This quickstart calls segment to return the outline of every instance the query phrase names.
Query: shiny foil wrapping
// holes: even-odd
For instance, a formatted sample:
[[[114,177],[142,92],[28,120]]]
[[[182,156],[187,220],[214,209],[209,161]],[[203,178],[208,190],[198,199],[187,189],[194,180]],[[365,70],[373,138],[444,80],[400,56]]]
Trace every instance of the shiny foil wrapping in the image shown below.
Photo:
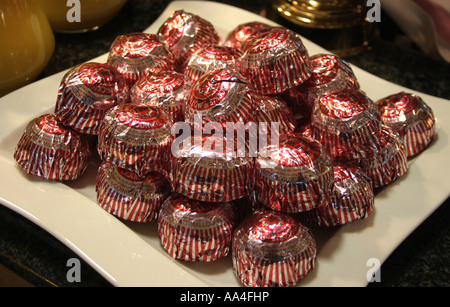
[[[187,61],[189,58],[195,51],[208,44],[220,44],[220,38],[212,24],[208,21],[194,14],[181,10],[173,12],[173,13],[160,27],[157,33],[165,42],[175,59],[176,69],[183,73]]]
[[[238,152],[239,148],[236,141],[231,145],[225,138],[212,135],[200,137],[194,137],[184,140],[189,143],[181,144],[172,160],[170,177],[174,191],[189,198],[209,202],[227,202],[236,200],[244,197],[249,194],[249,183],[253,162],[252,158],[245,154],[241,156]]]
[[[288,134],[294,132],[296,128],[297,124],[296,120],[292,111],[286,103],[286,102],[279,98],[274,96],[263,96],[261,100],[257,101],[258,110],[257,115],[257,122],[259,123],[260,133],[263,132],[269,136],[278,129],[278,135],[284,134]],[[266,125],[265,129],[261,128],[261,123],[265,123]],[[277,124],[277,127],[273,126],[272,123]]]
[[[297,132],[303,135],[308,137],[312,137],[311,123],[307,123],[299,126],[298,127],[296,131]]]
[[[306,121],[309,121],[316,100],[321,96],[336,90],[347,89],[359,90],[360,87],[356,77],[352,69],[348,63],[341,58],[331,54],[317,54],[310,57],[310,59],[312,66],[312,74],[305,82],[298,86],[289,89],[281,95],[290,104],[295,105],[306,119]]]
[[[194,52],[190,57],[187,63],[184,73],[189,79],[191,83],[196,82],[200,77],[209,72],[219,69],[230,69],[239,70],[239,61],[242,54],[240,50],[235,48],[216,44],[209,44]]]
[[[55,110],[55,114],[61,123],[81,133],[93,135],[97,135],[99,125],[106,112],[113,107],[117,105],[128,103],[129,95],[129,90],[126,82],[123,76],[114,68],[108,64],[90,62],[78,65],[71,69],[63,78],[60,85]]]
[[[121,219],[134,222],[143,223],[151,222],[157,220],[161,206],[171,193],[171,188],[168,180],[161,172],[149,172],[144,176],[140,176],[132,171],[120,168],[108,162],[103,162],[99,168],[96,180],[97,202],[104,210]]]
[[[192,86],[186,106],[185,120],[190,126],[195,126],[198,118],[199,123],[203,126],[209,123],[218,123],[224,127],[227,122],[236,123],[240,122],[245,124],[255,120],[257,111],[255,103],[261,96],[254,90],[246,79],[238,72],[234,70],[224,69],[218,69],[204,75]]]
[[[215,261],[228,255],[231,249],[231,245],[232,235],[237,223],[235,208],[232,204],[226,202],[218,203],[212,203],[196,201],[175,193],[164,203],[160,211],[160,215],[158,219],[158,233],[161,244],[165,251],[172,257],[179,260],[197,262],[210,262]]]
[[[408,160],[426,150],[436,135],[436,120],[430,107],[417,95],[401,92],[373,102],[362,90],[350,65],[343,59],[331,54],[309,55],[300,35],[284,27],[255,22],[240,24],[222,40],[210,22],[183,9],[172,13],[154,34],[138,32],[117,36],[110,47],[106,63],[89,62],[75,66],[66,73],[60,83],[54,113],[40,116],[28,124],[14,152],[15,162],[28,174],[55,181],[72,181],[82,177],[95,150],[101,160],[95,183],[96,199],[99,207],[116,218],[128,223],[154,223],[162,250],[174,259],[186,262],[213,262],[221,259],[230,265],[237,280],[245,287],[292,287],[298,285],[316,266],[318,247],[310,227],[323,230],[370,218],[375,211],[374,193],[404,176],[408,170]]]
[[[134,171],[139,175],[143,176],[149,171],[168,171],[169,165],[168,157],[171,155],[171,146],[174,138],[171,133],[172,123],[166,113],[160,108],[139,104],[128,104],[118,106],[110,110],[105,116],[100,126],[98,138],[98,152],[102,160],[113,164],[119,167]]]
[[[334,163],[334,188],[332,193],[331,202],[323,206],[310,211],[305,214],[309,223],[322,227],[330,227],[344,225],[359,220],[368,218],[374,210],[374,193],[371,179],[366,174],[360,167],[353,165],[347,165],[339,163]]]
[[[424,102],[422,98],[414,94],[400,92],[381,99],[376,102],[383,123],[391,128],[399,134],[406,148],[408,158],[413,157],[424,151],[430,144],[434,138],[436,127],[436,121],[432,109]]]
[[[408,170],[408,158],[406,149],[398,134],[389,127],[385,125],[382,125],[382,133],[380,137],[380,143],[381,147],[379,152],[372,158],[361,159],[360,164],[361,167],[371,179],[374,188],[382,187],[390,184],[405,174]]]
[[[117,69],[124,77],[130,88],[140,77],[144,76],[153,69],[157,69],[170,70],[174,69],[174,58],[162,39],[158,35],[154,34],[141,33],[137,32],[118,36],[113,42],[110,48],[107,61],[110,65]]]
[[[299,35],[283,27],[272,27],[250,40],[243,51],[243,56],[241,62],[241,72],[247,79],[251,81],[254,88],[263,95],[276,94],[281,93],[290,88],[300,85],[310,77],[312,72],[312,67],[307,49],[305,48]]]
[[[308,211],[329,202],[330,195],[329,194],[333,187],[333,167],[331,158],[319,142],[309,137],[296,133],[295,134],[281,135],[279,139],[279,145],[269,145],[265,148],[259,151],[258,156],[255,161],[254,182],[254,201],[261,204],[270,209],[286,213],[296,213]]]
[[[257,210],[239,225],[233,234],[232,249],[233,270],[237,278],[245,287],[282,287],[295,286],[315,267],[317,248],[315,240],[310,230],[292,217],[283,213],[266,210]]]
[[[78,133],[69,128],[62,125],[53,114],[45,114],[32,120],[26,127],[24,132],[16,147],[14,154],[14,158],[18,165],[29,174],[41,177],[48,180],[65,181],[70,181],[75,180],[83,175],[91,156],[91,151],[86,136]]]
[[[312,136],[320,142],[326,148],[333,160],[342,161],[352,161],[358,159],[370,158],[377,154],[380,149],[379,139],[381,134],[381,120],[375,104],[372,100],[360,91],[349,89],[342,89],[323,95],[318,98],[311,117],[311,128]]]
[[[241,50],[245,50],[245,45],[253,38],[263,31],[269,29],[271,26],[264,23],[253,21],[255,22],[250,22],[239,25],[230,32],[228,34],[224,41],[224,45],[230,47],[236,48]]]
[[[190,85],[186,76],[173,70],[156,70],[138,80],[131,89],[130,94],[130,101],[133,103],[138,103],[163,108],[173,123],[184,121],[184,113],[186,103],[190,89]]]

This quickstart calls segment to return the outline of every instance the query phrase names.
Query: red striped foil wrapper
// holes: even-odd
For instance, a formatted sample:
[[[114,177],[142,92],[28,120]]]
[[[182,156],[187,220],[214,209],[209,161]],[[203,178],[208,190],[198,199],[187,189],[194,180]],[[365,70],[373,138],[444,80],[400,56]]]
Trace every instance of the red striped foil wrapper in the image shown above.
[[[71,181],[77,179],[84,174],[91,155],[91,151],[86,136],[78,133],[69,128],[62,125],[57,119],[54,114],[45,114],[33,120],[28,124],[17,145],[14,154],[14,158],[18,165],[29,174],[41,177],[45,179],[59,181]]]
[[[315,101],[321,96],[327,93],[337,90],[349,88],[350,89],[359,90],[360,87],[356,77],[350,65],[343,59],[331,54],[316,54],[318,55],[311,56],[310,59],[312,66],[312,75],[305,82],[298,86],[289,89],[280,96],[289,103],[296,106],[305,118],[306,123],[310,120]]]
[[[334,164],[334,177],[335,181],[332,198],[330,203],[310,211],[306,213],[309,222],[320,227],[330,227],[344,225],[359,220],[368,218],[374,210],[374,193],[371,179],[366,174],[360,167],[340,164]]]
[[[293,132],[296,128],[297,124],[296,120],[292,111],[286,103],[286,102],[279,98],[274,96],[263,96],[260,101],[257,102],[258,110],[257,121],[261,126],[261,123],[266,123],[267,127],[267,131],[263,129],[269,137],[272,133],[272,123],[277,123],[279,126],[279,134],[288,134]]]
[[[171,132],[172,123],[165,112],[160,108],[139,104],[130,104],[122,105],[115,107],[106,114],[100,126],[97,146],[100,157],[103,161],[111,163],[119,167],[134,171],[143,177],[148,171],[168,171],[169,165],[168,157],[171,153],[171,146],[174,138]]]
[[[189,58],[195,51],[208,44],[220,44],[220,38],[212,24],[208,21],[194,14],[181,10],[173,12],[173,13],[161,26],[158,30],[157,33],[165,42],[175,59],[175,67],[179,72],[183,72],[187,61]]]
[[[408,158],[414,157],[425,150],[431,143],[434,138],[436,130],[436,122],[433,111],[423,100],[422,98],[414,94],[400,92],[384,98],[376,102],[383,123],[391,128],[399,134],[406,148]]]
[[[230,253],[232,236],[234,229],[236,228],[237,222],[235,209],[232,204],[226,202],[220,203],[212,203],[196,201],[175,193],[162,206],[158,220],[158,232],[161,245],[168,254],[175,259],[194,262],[210,262],[215,261],[226,256]]]
[[[309,123],[304,124],[299,126],[298,127],[296,131],[297,132],[304,135],[305,136],[309,137],[313,137],[312,135],[311,124]]]
[[[239,61],[243,53],[238,49],[221,45],[214,44],[210,44],[201,48],[191,55],[187,63],[184,73],[189,79],[192,84],[198,81],[200,77],[209,72],[219,69],[232,69],[239,70]]]
[[[322,95],[318,99],[311,117],[311,128],[312,136],[320,142],[327,150],[333,160],[340,161],[353,161],[358,159],[369,158],[377,154],[380,149],[381,121],[375,104],[371,99],[361,92],[353,89],[343,89]]]
[[[194,126],[196,121],[196,117],[200,117],[202,126],[212,122],[225,126],[227,122],[236,123],[241,122],[245,124],[249,122],[254,122],[256,117],[256,102],[261,96],[254,90],[246,79],[238,72],[234,70],[224,69],[218,69],[204,75],[194,84],[190,92],[186,106],[185,115],[185,120],[189,125]]]
[[[408,158],[406,149],[398,134],[389,127],[385,125],[382,125],[382,134],[380,138],[381,148],[375,157],[371,158],[363,159],[359,162],[361,167],[371,179],[374,188],[382,187],[392,183],[404,175],[408,170]]]
[[[161,172],[149,172],[143,177],[132,171],[120,168],[108,162],[104,162],[100,165],[96,180],[97,202],[104,210],[121,219],[134,222],[143,223],[151,222],[157,220],[161,206],[171,193],[171,187],[167,178]]]
[[[244,54],[241,63],[241,71],[246,78],[251,81],[254,88],[263,95],[276,94],[281,93],[290,88],[300,85],[310,77],[312,73],[312,67],[307,49],[305,48],[299,35],[283,27],[272,27],[255,37],[248,43],[243,51]]]
[[[129,90],[126,82],[124,78],[117,70],[107,63],[93,63],[91,62],[78,65],[71,69],[64,77],[60,85],[55,110],[55,114],[61,123],[81,133],[94,135],[98,135],[98,127],[102,119],[107,111],[117,105],[128,103],[129,95]]]
[[[249,184],[250,176],[253,165],[253,160],[247,155],[240,156],[237,152],[237,142],[233,142],[233,149],[228,152],[227,141],[223,138],[212,136],[204,136],[197,139],[197,141],[195,136],[190,139],[189,145],[184,144],[177,152],[176,156],[172,158],[170,177],[174,191],[189,198],[209,202],[227,202],[237,200],[248,195],[249,191]]]
[[[235,230],[232,243],[232,256],[233,270],[237,279],[246,287],[288,287],[295,286],[309,274],[315,267],[317,252],[316,242],[310,230],[292,217],[283,213],[266,210],[257,210],[251,215]]]
[[[319,142],[311,138],[298,133],[280,136],[279,145],[270,145],[259,152],[255,164],[254,181],[253,185],[255,201],[272,210],[287,213],[296,213],[308,211],[329,202],[329,191],[332,190],[334,181],[332,160]]]
[[[137,32],[118,36],[111,45],[108,56],[107,62],[122,74],[130,87],[141,77],[146,75],[150,70],[157,69],[170,70],[174,69],[174,58],[164,42],[158,35],[154,34],[141,33]]]
[[[186,76],[173,70],[157,70],[139,79],[131,89],[130,96],[130,101],[133,103],[138,103],[158,107],[162,107],[169,116],[173,123],[181,122],[184,121],[184,116],[185,106],[190,89],[190,85]]]
[[[224,41],[224,45],[230,47],[236,48],[241,50],[245,50],[245,45],[253,38],[263,31],[272,27],[264,23],[258,22],[250,22],[248,23],[240,24],[230,32],[228,34]]]
[[[305,124],[310,123],[311,119],[311,112],[304,102],[303,93],[299,90],[302,86],[297,86],[287,90],[282,93],[275,95],[271,95],[271,96],[279,98],[286,102],[286,103],[293,114],[298,126],[301,126]]]

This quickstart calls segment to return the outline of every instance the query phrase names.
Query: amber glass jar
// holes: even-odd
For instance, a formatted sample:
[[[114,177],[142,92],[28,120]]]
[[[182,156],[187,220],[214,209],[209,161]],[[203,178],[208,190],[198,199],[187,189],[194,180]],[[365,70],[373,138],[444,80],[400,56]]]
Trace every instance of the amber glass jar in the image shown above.
[[[53,53],[55,46],[55,41],[53,33],[45,13],[37,3],[33,0],[0,0],[0,97],[35,80],[46,66]]]

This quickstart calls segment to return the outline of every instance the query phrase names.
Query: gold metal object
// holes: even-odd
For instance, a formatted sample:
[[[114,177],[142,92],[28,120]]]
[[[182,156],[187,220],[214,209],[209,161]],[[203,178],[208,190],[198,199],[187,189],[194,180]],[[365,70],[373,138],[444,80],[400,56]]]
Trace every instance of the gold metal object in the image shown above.
[[[370,43],[377,34],[377,29],[375,24],[368,22],[366,17],[367,13],[366,1],[362,0],[272,0],[272,4],[268,14],[282,25],[292,29],[302,35],[334,53],[340,56],[350,56],[358,54],[370,48]]]

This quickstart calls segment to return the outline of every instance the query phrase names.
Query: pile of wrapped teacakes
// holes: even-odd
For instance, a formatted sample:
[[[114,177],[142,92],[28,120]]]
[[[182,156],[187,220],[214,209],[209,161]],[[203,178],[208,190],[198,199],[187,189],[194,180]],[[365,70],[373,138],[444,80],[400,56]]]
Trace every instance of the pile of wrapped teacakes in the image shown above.
[[[92,152],[90,144],[94,143],[101,159],[96,182],[98,204],[116,217],[127,221],[157,223],[162,249],[172,257],[181,261],[211,262],[231,254],[233,270],[238,281],[246,286],[294,286],[315,267],[317,247],[310,227],[333,227],[366,218],[374,211],[374,192],[404,175],[408,168],[407,160],[425,150],[435,134],[435,121],[432,111],[420,98],[408,93],[397,93],[375,103],[365,95],[349,65],[332,54],[309,55],[298,35],[287,29],[254,22],[240,25],[223,40],[219,38],[212,24],[200,17],[184,11],[175,11],[155,34],[134,33],[118,37],[112,44],[107,63],[84,63],[70,70],[61,82],[54,114],[46,114],[34,120],[27,126],[14,155],[17,162],[28,173],[52,180],[75,180],[83,174]]]

